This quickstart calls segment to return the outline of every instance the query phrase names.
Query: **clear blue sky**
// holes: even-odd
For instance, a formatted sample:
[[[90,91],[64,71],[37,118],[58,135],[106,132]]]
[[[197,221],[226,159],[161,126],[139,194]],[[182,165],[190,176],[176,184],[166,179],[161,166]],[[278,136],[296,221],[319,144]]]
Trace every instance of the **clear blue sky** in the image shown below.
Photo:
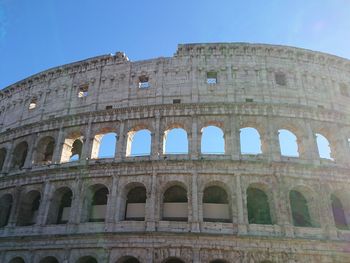
[[[0,0],[0,89],[33,74],[52,67],[98,55],[124,51],[132,61],[162,56],[171,56],[175,51],[178,43],[201,42],[255,42],[291,45],[332,53],[350,59],[350,0],[281,0],[255,1],[251,0],[239,1],[232,0],[220,1],[195,0],[159,1],[72,0]]]

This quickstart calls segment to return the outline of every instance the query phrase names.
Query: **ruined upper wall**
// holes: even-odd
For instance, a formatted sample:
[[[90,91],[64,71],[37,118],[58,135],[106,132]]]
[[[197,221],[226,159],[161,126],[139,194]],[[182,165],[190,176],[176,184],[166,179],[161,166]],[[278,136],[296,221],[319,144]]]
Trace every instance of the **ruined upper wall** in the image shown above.
[[[116,108],[162,104],[183,103],[234,103],[251,102],[281,105],[291,105],[318,108],[345,113],[350,113],[350,61],[339,57],[312,51],[291,47],[257,44],[235,43],[217,43],[213,44],[180,44],[173,58],[159,58],[142,61],[132,62],[121,52],[111,55],[101,56],[47,70],[11,85],[1,91],[0,109],[1,113],[0,117],[1,131],[46,119],[86,112]],[[207,72],[217,73],[217,84],[207,84]],[[140,77],[147,77],[150,85],[148,88],[139,88]],[[78,97],[80,89],[88,87],[87,96]],[[36,105],[35,109],[28,109],[34,98]],[[283,83],[279,83],[282,75]]]

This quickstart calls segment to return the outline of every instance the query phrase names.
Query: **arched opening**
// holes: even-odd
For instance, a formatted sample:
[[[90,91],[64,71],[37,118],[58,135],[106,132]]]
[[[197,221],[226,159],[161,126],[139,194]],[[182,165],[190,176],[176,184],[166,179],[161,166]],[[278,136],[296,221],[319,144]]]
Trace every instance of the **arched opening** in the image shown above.
[[[295,190],[291,190],[289,194],[291,210],[292,214],[293,224],[295,226],[307,227],[311,227],[312,223],[309,211],[308,203],[306,198],[300,192]]]
[[[132,256],[126,256],[121,258],[115,263],[140,263],[140,261],[136,258]]]
[[[249,224],[273,224],[272,221],[269,202],[267,194],[262,190],[254,187],[249,187],[247,190],[247,200],[248,220]]]
[[[16,257],[12,259],[8,262],[11,263],[24,263],[26,262],[22,259],[24,258],[18,257]]]
[[[259,133],[255,128],[248,127],[240,129],[240,138],[241,154],[254,154],[252,155],[260,154],[262,153],[261,146],[260,134]]]
[[[143,129],[136,131],[132,131],[128,133],[128,138],[126,156],[146,156],[151,154],[151,132],[147,129]]]
[[[202,129],[201,144],[201,153],[204,154],[225,154],[225,143],[223,130],[218,127],[214,126],[208,126]]]
[[[33,190],[24,195],[21,202],[20,207],[17,223],[18,226],[27,226],[34,225],[36,222],[37,217],[41,200],[41,195],[39,191]]]
[[[72,192],[68,187],[64,187],[55,191],[51,201],[49,212],[47,219],[47,224],[64,224],[68,222],[71,208],[72,200]]]
[[[315,134],[316,138],[317,146],[320,159],[321,158],[332,160],[334,160],[331,155],[331,150],[329,142],[327,138],[321,134],[317,133]]]
[[[95,135],[93,143],[92,151],[91,156],[92,159],[107,158],[113,158],[115,157],[116,149],[117,133],[109,132],[111,133],[99,134]]]
[[[348,229],[348,224],[344,208],[342,203],[338,197],[336,195],[332,194],[331,197],[331,202],[333,215],[335,224],[338,229]]]
[[[182,261],[182,260],[175,257],[172,257],[167,259],[162,263],[184,263],[184,261]]]
[[[179,186],[176,185],[171,187],[166,190],[163,196],[163,218],[164,220],[175,221],[187,221],[188,213],[188,205],[187,192],[183,187]]]
[[[82,154],[83,142],[83,136],[82,136],[78,133],[74,133],[67,137],[64,142],[62,152],[61,159],[61,163],[68,162],[76,161],[80,160]]]
[[[174,128],[164,132],[163,143],[163,153],[166,154],[187,154],[188,152],[188,142],[187,133],[184,129],[180,128]]]
[[[13,199],[11,194],[4,194],[0,199],[0,227],[3,227],[7,225],[8,223],[11,212],[12,207]]]
[[[98,263],[96,259],[94,257],[90,256],[85,256],[80,258],[75,262],[78,263]]]
[[[5,148],[1,148],[0,151],[0,173],[3,169],[3,168],[5,160],[7,154],[7,150]]]
[[[210,261],[210,263],[229,263],[227,261],[219,259],[214,260]]]
[[[52,162],[53,154],[55,145],[55,141],[53,137],[49,136],[43,138],[38,142],[37,147],[36,154],[35,163],[42,164],[48,164]]]
[[[203,195],[203,220],[211,222],[230,222],[230,213],[228,197],[226,191],[220,187],[216,186],[210,186],[205,189]]]
[[[20,169],[24,166],[26,159],[28,151],[28,146],[27,142],[24,141],[16,145],[13,152],[12,157],[11,169]]]
[[[90,202],[89,217],[88,221],[91,222],[104,222],[106,214],[106,210],[108,198],[109,191],[108,191],[107,187],[106,187],[102,185],[96,185],[89,188],[90,196],[92,193],[92,197]]]
[[[56,258],[52,256],[47,256],[49,257],[46,257],[39,261],[41,262],[38,263],[59,263],[59,262]]]
[[[282,156],[293,157],[299,157],[298,147],[297,138],[294,133],[290,132],[289,130],[281,129],[277,132],[279,132],[279,141],[281,154]]]
[[[143,221],[145,218],[145,206],[147,197],[146,195],[146,191],[145,187],[141,186],[139,186],[130,190],[127,195],[125,219],[128,220],[134,220]]]

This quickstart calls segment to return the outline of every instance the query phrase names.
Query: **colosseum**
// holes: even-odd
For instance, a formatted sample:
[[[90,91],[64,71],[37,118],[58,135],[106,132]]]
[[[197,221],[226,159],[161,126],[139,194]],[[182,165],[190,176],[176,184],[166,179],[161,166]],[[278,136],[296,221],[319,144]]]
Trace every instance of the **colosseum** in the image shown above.
[[[296,263],[309,262],[313,263],[350,262],[350,146],[350,61],[336,56],[298,48],[274,45],[239,43],[214,43],[210,44],[180,44],[174,56],[131,62],[123,52],[95,57],[43,71],[0,90],[0,263],[191,263],[274,263],[281,262]],[[183,147],[183,152],[173,152],[167,148],[172,139],[174,145]],[[112,154],[101,155],[102,145]],[[182,136],[177,142],[173,130]],[[109,143],[103,143],[105,136],[111,137]],[[135,151],[141,142],[143,151]]]

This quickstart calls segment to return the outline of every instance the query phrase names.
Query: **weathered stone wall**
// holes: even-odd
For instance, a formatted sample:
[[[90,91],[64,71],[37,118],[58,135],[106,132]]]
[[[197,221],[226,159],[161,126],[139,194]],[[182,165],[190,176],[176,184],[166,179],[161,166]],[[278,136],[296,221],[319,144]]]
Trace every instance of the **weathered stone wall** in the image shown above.
[[[16,257],[21,257],[26,263],[47,262],[41,260],[49,256],[55,257],[58,262],[77,262],[80,257],[92,256],[99,262],[125,262],[123,257],[132,256],[143,262],[164,262],[168,258],[178,257],[185,262],[209,262],[218,259],[228,262],[349,262],[348,243],[350,239],[350,230],[336,228],[330,196],[335,195],[342,201],[348,222],[350,222],[349,165],[350,150],[348,142],[350,135],[349,107],[350,61],[334,56],[290,47],[238,44],[200,44],[180,45],[174,57],[132,62],[122,53],[94,58],[52,69],[28,78],[2,90],[0,103],[1,115],[0,149],[5,151],[0,180],[0,199],[8,193],[13,199],[8,221],[0,230],[0,262],[9,262]],[[206,187],[215,185],[223,188],[229,196],[230,222],[206,222],[203,217],[203,193]],[[187,221],[169,221],[163,219],[163,193],[174,184],[184,187],[187,193]],[[247,190],[251,185],[267,193],[273,224],[250,224],[248,220]],[[87,204],[91,190],[104,185],[109,190],[104,222],[87,222]],[[141,221],[125,220],[126,195],[135,186],[143,186],[146,190],[145,218]],[[289,197],[290,190],[297,190],[305,196],[309,206],[313,227],[294,227]],[[173,155],[163,153],[163,137],[167,130],[179,126],[188,133],[189,154]],[[224,132],[225,153],[220,155],[201,154],[202,128],[214,124]],[[64,187],[72,191],[71,211],[67,224],[50,224],[48,218],[58,191]],[[133,132],[147,128],[151,133],[152,142],[150,156],[128,156],[127,152]],[[240,147],[240,128],[253,127],[261,134],[262,154],[242,155]],[[116,152],[114,158],[96,159],[96,144],[100,140],[95,136],[114,131],[117,135]],[[22,226],[18,223],[26,200],[34,190],[41,195],[35,225]],[[281,156],[278,135],[279,129],[287,129],[296,135],[300,157]],[[315,133],[323,134],[329,141],[332,159],[319,158]],[[49,137],[54,139],[53,157],[48,161],[40,161],[42,140]],[[13,161],[18,154],[17,147],[24,141],[28,146],[23,166],[14,168]],[[78,138],[83,144],[79,161],[68,162],[73,143]],[[217,84],[207,84],[207,72],[216,72]],[[141,75],[147,77],[150,87],[138,88]],[[88,86],[87,94],[79,97],[79,90]],[[28,108],[36,98],[34,110]],[[278,79],[278,74],[283,75],[281,83]]]

